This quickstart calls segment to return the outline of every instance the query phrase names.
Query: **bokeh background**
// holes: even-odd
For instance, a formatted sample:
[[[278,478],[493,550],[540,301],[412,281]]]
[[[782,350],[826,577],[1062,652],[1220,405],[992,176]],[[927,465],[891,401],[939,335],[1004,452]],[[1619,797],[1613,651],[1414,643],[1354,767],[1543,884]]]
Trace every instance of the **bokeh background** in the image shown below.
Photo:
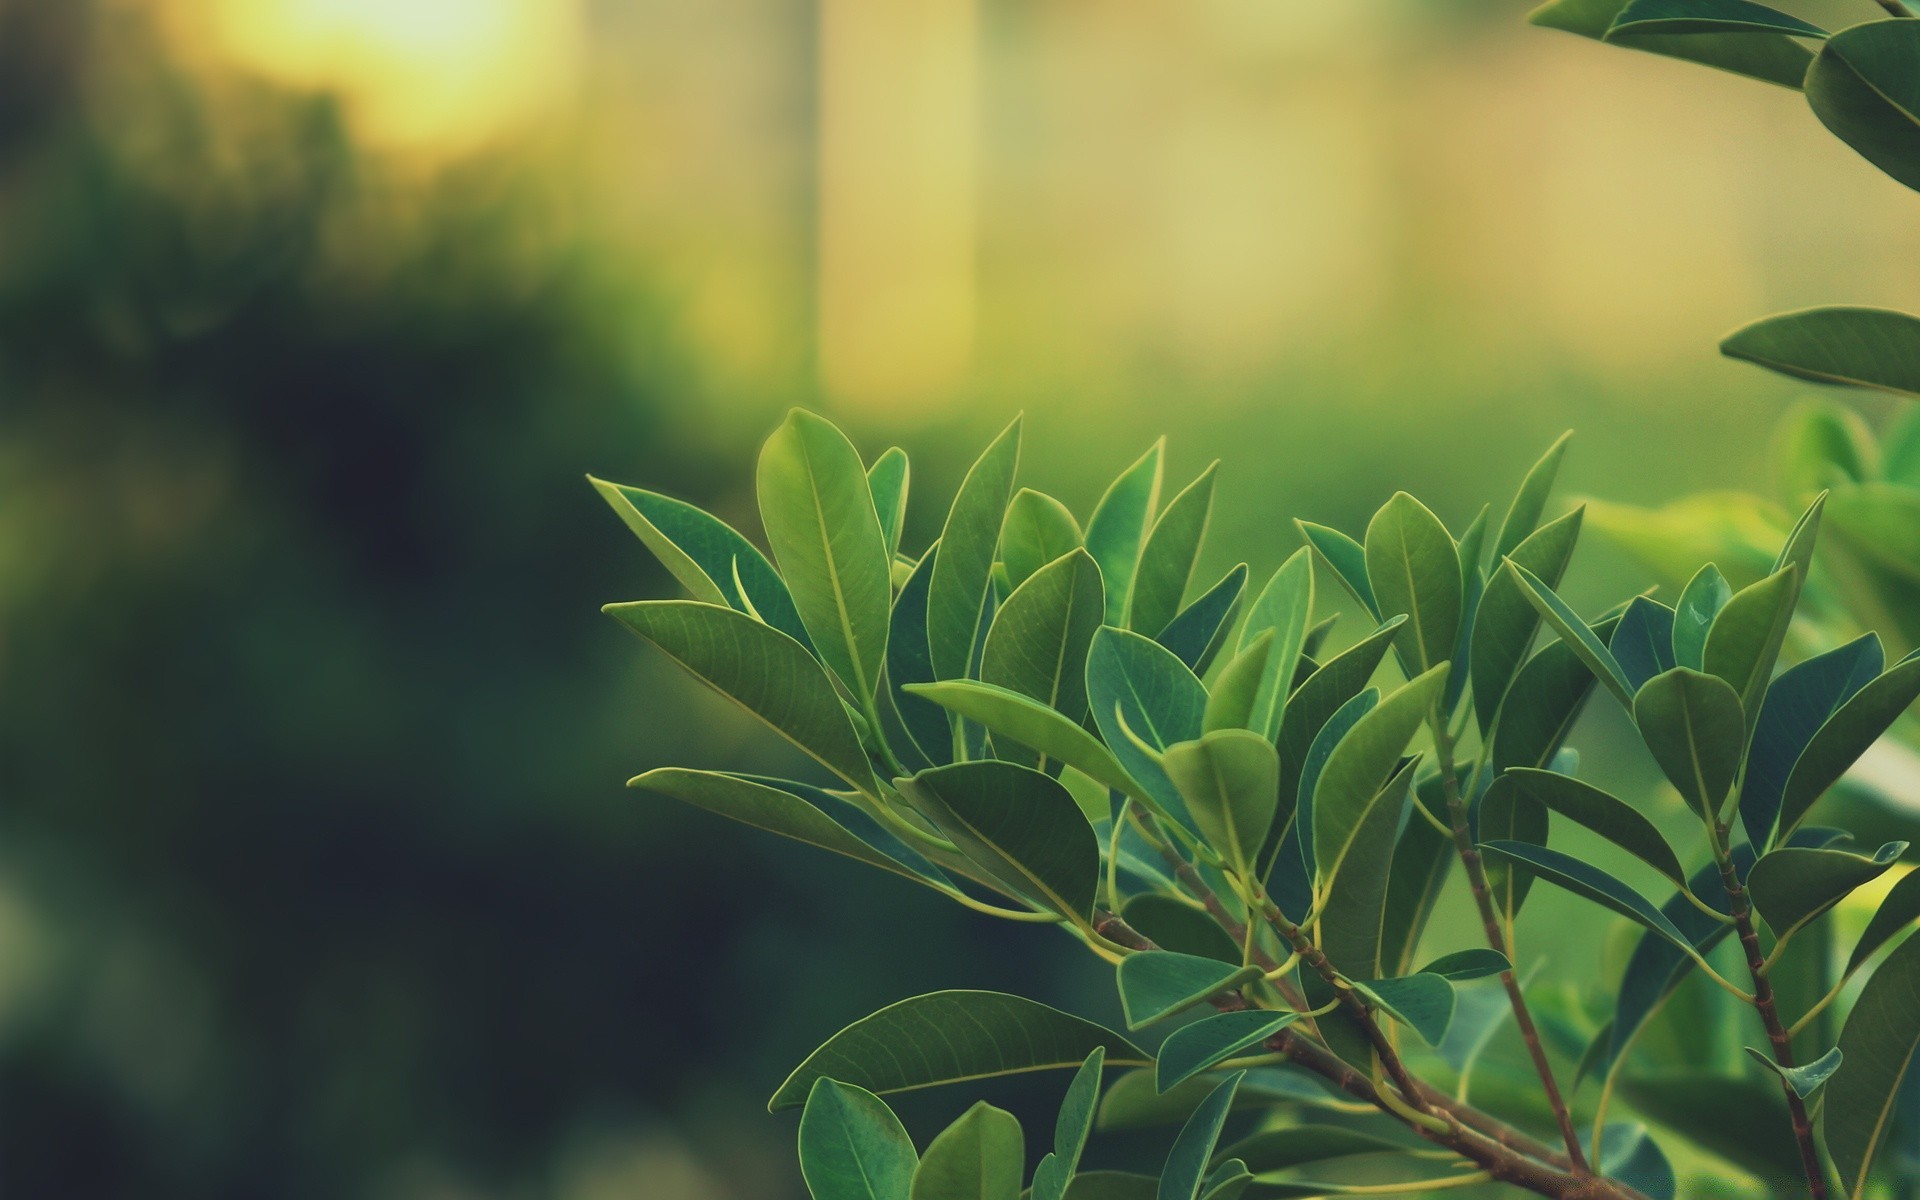
[[[587,471],[691,498],[753,529],[752,454],[788,405],[827,411],[871,454],[896,441],[916,455],[908,544],[924,546],[975,446],[1024,409],[1027,481],[1083,506],[1157,434],[1170,433],[1174,475],[1225,459],[1210,567],[1280,561],[1296,514],[1352,530],[1396,487],[1419,493],[1458,527],[1566,427],[1580,432],[1564,478],[1569,492],[1652,503],[1705,487],[1766,488],[1767,431],[1796,388],[1712,353],[1718,333],[1760,312],[1826,301],[1920,305],[1913,198],[1819,130],[1794,94],[1524,26],[1525,0],[913,0],[0,0],[0,1194],[25,1197],[792,1200],[792,1118],[763,1113],[772,1086],[829,1031],[896,998],[945,986],[1020,987],[1098,1015],[1112,1006],[1109,979],[1047,934],[974,920],[920,890],[623,789],[625,778],[659,764],[790,768],[771,743],[595,612],[602,601],[668,594],[671,583],[582,482]],[[1635,564],[1595,541],[1568,586],[1585,603],[1646,584]],[[1543,895],[1520,930],[1549,948],[1573,910]],[[922,1137],[977,1092],[904,1105]],[[988,1093],[1043,1117],[1057,1084]],[[1596,970],[1585,953],[1548,957],[1575,990]],[[1616,730],[1596,710],[1588,738],[1604,759]]]

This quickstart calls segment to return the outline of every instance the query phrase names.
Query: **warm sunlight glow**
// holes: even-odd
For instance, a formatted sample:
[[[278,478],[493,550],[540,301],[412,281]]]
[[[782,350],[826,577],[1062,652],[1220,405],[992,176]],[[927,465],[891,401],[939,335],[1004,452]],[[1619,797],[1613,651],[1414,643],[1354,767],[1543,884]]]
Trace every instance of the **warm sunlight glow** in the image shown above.
[[[371,142],[410,150],[447,153],[468,149],[546,112],[564,93],[577,65],[577,7],[573,0],[207,0],[216,43],[240,63],[290,85],[338,92],[347,106],[358,132]]]

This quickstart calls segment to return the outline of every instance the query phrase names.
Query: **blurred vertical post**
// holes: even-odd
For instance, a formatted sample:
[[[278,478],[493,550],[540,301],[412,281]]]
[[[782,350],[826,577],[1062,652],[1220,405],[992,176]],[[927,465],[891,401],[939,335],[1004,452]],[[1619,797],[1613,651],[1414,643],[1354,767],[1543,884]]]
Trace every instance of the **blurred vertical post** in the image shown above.
[[[829,395],[850,406],[875,410],[933,403],[952,395],[970,363],[974,331],[977,128],[977,0],[821,0],[819,54],[819,359],[822,384]]]

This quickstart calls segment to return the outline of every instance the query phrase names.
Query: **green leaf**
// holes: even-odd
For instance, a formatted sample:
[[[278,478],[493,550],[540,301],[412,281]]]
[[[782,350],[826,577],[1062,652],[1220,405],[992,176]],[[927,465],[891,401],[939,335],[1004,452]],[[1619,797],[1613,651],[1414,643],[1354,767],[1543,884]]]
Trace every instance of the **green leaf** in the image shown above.
[[[815,1083],[806,1101],[799,1128],[799,1157],[802,1174],[814,1200],[909,1200],[918,1159],[911,1141],[895,1114],[876,1096],[862,1088],[822,1077]]]
[[[1716,566],[1710,563],[1700,569],[1684,588],[1676,606],[1673,649],[1676,665],[1698,670],[1703,669],[1705,644],[1711,627],[1719,613],[1732,597],[1731,587]]]
[[[1395,976],[1410,973],[1424,931],[1457,855],[1454,840],[1437,829],[1415,813],[1400,831],[1394,847],[1383,911],[1379,974]],[[1437,805],[1428,803],[1422,791],[1425,781],[1416,791],[1416,801],[1433,810]]]
[[[658,768],[630,780],[627,786],[651,790],[739,822],[849,857],[923,884],[937,883],[927,871],[913,867],[872,845],[796,791],[735,775],[679,768]]]
[[[1878,637],[1870,633],[1852,642],[1799,663],[1782,673],[1769,687],[1756,722],[1741,783],[1740,815],[1750,841],[1763,849],[1771,845],[1774,828],[1791,770],[1815,735],[1836,710],[1882,671],[1883,655]]]
[[[1204,838],[1225,856],[1243,878],[1249,878],[1271,822],[1277,797],[1280,764],[1273,744],[1260,734],[1240,728],[1205,733],[1200,739],[1174,744],[1165,751],[1163,765]]]
[[[1365,995],[1394,1018],[1419,1033],[1428,1044],[1437,1046],[1443,1039],[1453,1017],[1455,998],[1454,986],[1443,977],[1431,974],[1418,974],[1395,979],[1376,980],[1355,984]]]
[[[1622,46],[1698,63],[1786,87],[1798,89],[1812,59],[1811,53],[1787,35],[1763,32],[1725,33],[1642,33],[1627,31],[1608,37],[1608,32],[1626,4],[1626,0],[1550,0],[1528,16],[1532,24],[1561,29]]]
[[[1214,995],[1241,987],[1262,975],[1259,967],[1225,963],[1214,959],[1162,951],[1132,952],[1120,961],[1117,971],[1118,986],[1128,1030],[1136,1030],[1206,1001]]]
[[[1044,758],[1069,764],[1110,788],[1131,794],[1141,789],[1097,738],[1059,713],[1026,696],[994,685],[962,679],[931,684],[911,685],[907,690],[990,730],[998,739],[1005,738],[1034,750]]]
[[[1021,488],[1014,495],[1007,509],[1000,535],[1000,555],[1006,570],[1010,588],[1016,588],[1041,567],[1083,546],[1081,530],[1071,511],[1057,499],[1032,489]]]
[[[1157,1091],[1153,1071],[1140,1070],[1123,1073],[1107,1090],[1100,1104],[1095,1128],[1108,1132],[1185,1123],[1216,1083],[1202,1076],[1177,1085],[1163,1095]],[[1281,1104],[1338,1105],[1345,1100],[1344,1092],[1336,1096],[1321,1078],[1303,1071],[1280,1068],[1252,1068],[1235,1099],[1235,1110],[1270,1107]]]
[[[1459,664],[1462,669],[1450,671],[1442,702],[1442,711],[1450,720],[1470,685],[1470,667],[1480,606],[1488,583],[1487,571],[1483,565],[1488,531],[1487,523],[1490,506],[1483,506],[1455,545],[1463,582],[1461,618],[1457,628],[1455,643],[1448,652],[1448,661]]]
[[[1469,665],[1476,713],[1483,734],[1492,727],[1500,704],[1526,656],[1540,623],[1539,614],[1518,578],[1506,571],[1496,571],[1487,583],[1475,613]],[[1500,554],[1531,572],[1550,587],[1557,587],[1574,549],[1584,517],[1584,507],[1576,509],[1525,536],[1517,546]]]
[[[1320,666],[1294,691],[1283,714],[1278,743],[1281,762],[1281,780],[1274,826],[1269,833],[1268,858],[1270,862],[1286,822],[1293,818],[1298,800],[1311,798],[1311,791],[1303,788],[1305,766],[1313,744],[1335,713],[1366,689],[1405,618],[1396,616],[1343,652]]]
[[[1844,974],[1851,975],[1883,945],[1920,918],[1920,871],[1911,871],[1896,882],[1881,902],[1848,960]]]
[[[1834,400],[1824,397],[1794,406],[1777,426],[1771,447],[1774,467],[1785,495],[1792,499],[1810,498],[1833,487],[1865,482],[1875,474],[1870,464],[1874,456],[1872,432],[1861,417]]]
[[[1148,636],[1156,636],[1177,615],[1186,594],[1211,515],[1217,466],[1215,462],[1169,503],[1154,524],[1140,553],[1128,619],[1129,627]]]
[[[1512,963],[1499,951],[1482,947],[1459,951],[1444,955],[1421,968],[1419,973],[1435,975],[1453,982],[1470,982],[1512,970]]]
[[[1409,674],[1422,674],[1448,659],[1456,640],[1462,607],[1462,577],[1455,544],[1438,517],[1407,493],[1399,492],[1376,514],[1368,526],[1365,541],[1367,576],[1381,614],[1408,614],[1409,620],[1396,638],[1396,648]]]
[[[1510,771],[1495,778],[1480,799],[1473,827],[1477,839],[1522,842],[1535,845],[1546,845],[1549,839],[1550,821],[1548,810],[1533,793],[1522,787],[1514,772]],[[1508,925],[1513,923],[1531,889],[1533,877],[1529,871],[1513,869],[1505,860],[1495,858],[1485,863],[1485,872],[1491,897],[1497,911],[1503,914]]]
[[[1878,308],[1837,306],[1804,309],[1763,318],[1731,332],[1719,343],[1722,353],[1801,379],[1920,396],[1920,317]],[[1845,67],[1815,68],[1820,75],[1809,96],[1824,95],[1829,106],[1863,109],[1856,120],[1872,128],[1883,105],[1877,96],[1869,100],[1847,79]]]
[[[1910,655],[1861,688],[1821,725],[1791,770],[1781,798],[1779,829],[1783,835],[1797,827],[1811,807],[1920,695],[1920,655]]]
[[[1106,623],[1124,628],[1145,537],[1158,503],[1162,483],[1164,439],[1157,442],[1111,484],[1096,507],[1086,527],[1085,546],[1100,567],[1105,587]]]
[[[1020,1200],[1025,1159],[1024,1138],[1018,1118],[981,1100],[933,1139],[912,1178],[911,1200]]]
[[[1550,809],[1593,832],[1636,857],[1681,888],[1687,884],[1687,874],[1671,847],[1650,820],[1620,799],[1603,790],[1574,778],[1544,770],[1514,769],[1502,777],[1513,780],[1516,787]]]
[[[1750,0],[1631,0],[1615,20],[1608,32],[1609,40],[1628,34],[1776,33],[1824,40],[1826,30]]]
[[[1812,1096],[1840,1067],[1844,1059],[1843,1053],[1837,1046],[1815,1060],[1797,1067],[1781,1067],[1768,1053],[1749,1046],[1744,1048],[1748,1055],[1778,1077],[1798,1096],[1804,1099]]]
[[[1734,594],[1712,622],[1702,656],[1705,671],[1726,681],[1741,700],[1743,711],[1756,714],[1772,674],[1799,596],[1800,568],[1790,566]]]
[[[1673,656],[1673,637],[1676,615],[1674,610],[1645,596],[1639,596],[1632,600],[1608,643],[1610,651],[1620,665],[1630,688],[1635,692],[1652,678],[1679,665]]]
[[[785,584],[757,548],[727,524],[692,505],[637,488],[609,483],[590,476],[588,481],[696,600],[756,614],[765,622],[811,649],[811,643]]]
[[[1149,892],[1130,897],[1123,906],[1121,915],[1128,925],[1155,943],[1159,948],[1183,954],[1209,957],[1238,966],[1242,963],[1242,949],[1208,913],[1167,895]]]
[[[1745,743],[1745,722],[1738,694],[1724,680],[1682,666],[1653,678],[1639,691],[1632,708],[1642,738],[1669,781],[1703,818],[1713,820],[1736,776]]]
[[[1255,701],[1266,675],[1266,667],[1275,639],[1274,631],[1270,630],[1249,641],[1222,670],[1212,685],[1203,717],[1203,731],[1208,732],[1226,729],[1248,729],[1251,725]]]
[[[845,1028],[812,1053],[783,1083],[769,1102],[770,1112],[799,1105],[817,1078],[830,1077],[883,1094],[990,1077],[1080,1066],[1095,1046],[1106,1047],[1108,1066],[1149,1066],[1152,1059],[1116,1032],[1031,1000],[990,991],[941,991],[897,1002]]]
[[[1445,663],[1418,676],[1386,698],[1356,723],[1334,750],[1317,781],[1312,798],[1314,851],[1317,876],[1324,882],[1338,875],[1368,814],[1383,797],[1383,787],[1395,772],[1408,743],[1426,720],[1445,682]]]
[[[1497,562],[1513,555],[1519,546],[1538,529],[1561,464],[1572,435],[1570,431],[1561,435],[1529,470],[1518,489],[1502,521],[1495,544],[1493,559]]]
[[[1056,1118],[1053,1148],[1036,1167],[1032,1188],[1032,1200],[1059,1200],[1069,1189],[1078,1169],[1085,1143],[1092,1127],[1105,1057],[1105,1048],[1097,1045],[1082,1064],[1068,1088]]]
[[[1548,626],[1553,629],[1590,671],[1613,692],[1622,705],[1631,710],[1634,699],[1622,671],[1601,638],[1552,589],[1530,571],[1508,559],[1504,568],[1524,584],[1526,593]]]
[[[893,605],[887,651],[886,679],[891,706],[900,723],[897,735],[890,736],[890,744],[900,740],[910,744],[916,755],[901,754],[903,760],[920,759],[927,765],[941,765],[952,761],[955,741],[951,721],[937,705],[909,690],[912,685],[929,683],[935,678],[927,636],[927,604],[938,543],[925,552],[898,593]]]
[[[1554,761],[1593,691],[1595,676],[1567,642],[1556,640],[1535,653],[1516,676],[1495,729],[1491,765],[1496,773],[1516,766],[1545,767]]]
[[[1220,1151],[1216,1157],[1240,1159],[1258,1176],[1347,1157],[1406,1151],[1406,1145],[1360,1131],[1332,1125],[1307,1125],[1263,1131],[1250,1136]]]
[[[890,561],[898,553],[901,534],[904,526],[909,484],[909,459],[900,447],[891,447],[878,458],[867,472],[868,483]]]
[[[1095,1171],[1076,1176],[1066,1191],[1065,1200],[1156,1200],[1158,1180],[1153,1176],[1117,1171]]]
[[[1783,847],[1758,858],[1746,882],[1756,908],[1778,936],[1783,936],[1831,908],[1857,888],[1885,873],[1907,849],[1906,841],[1884,843],[1871,857],[1834,849]]]
[[[1920,189],[1920,77],[1912,66],[1920,54],[1920,31],[1908,29],[1904,20],[1882,20],[1859,24],[1835,34],[1822,46],[1805,78],[1806,97],[1815,114],[1829,130],[1889,176],[1911,188]],[[1874,359],[1850,353],[1846,360],[1857,370]]]
[[[822,660],[838,676],[863,710],[872,703],[885,656],[892,594],[891,562],[859,453],[836,427],[819,417],[796,408],[762,448],[757,473],[757,491],[764,529],[784,574],[798,612]]]
[[[1795,1140],[1784,1132],[1789,1129],[1788,1116],[1777,1082],[1732,1078],[1723,1073],[1663,1072],[1638,1076],[1623,1074],[1619,1090],[1643,1116],[1726,1159],[1762,1180],[1795,1181],[1803,1191],[1805,1185]]]
[[[1277,737],[1313,610],[1314,592],[1311,559],[1305,549],[1296,552],[1277,570],[1250,609],[1239,644],[1243,650],[1264,634],[1271,633],[1274,639],[1257,692],[1248,727],[1270,739]]]
[[[1237,1072],[1220,1083],[1197,1108],[1177,1136],[1162,1174],[1155,1200],[1199,1200],[1207,1168],[1245,1072]]]
[[[1365,551],[1362,545],[1338,530],[1296,519],[1295,524],[1308,544],[1368,613],[1378,620],[1380,616],[1378,603],[1368,576]]]
[[[927,617],[928,642],[936,680],[966,677],[991,584],[991,570],[1019,459],[1022,423],[1017,418],[991,443],[967,473],[952,503],[939,543],[929,589]]]
[[[1088,656],[1088,692],[1094,720],[1116,760],[1158,805],[1189,826],[1193,825],[1182,798],[1157,756],[1169,746],[1200,737],[1208,694],[1198,679],[1171,651],[1135,633],[1109,626],[1096,631]],[[1143,750],[1133,738],[1143,740],[1153,751]]]
[[[1087,714],[1086,655],[1092,639],[1103,618],[1102,586],[1098,567],[1084,550],[1075,550],[1034,572],[1000,605],[986,639],[980,673],[981,681],[1025,694],[1077,723]]]
[[[1404,816],[1415,763],[1410,759],[1386,780],[1351,839],[1350,859],[1359,868],[1341,871],[1327,883],[1318,916],[1320,948],[1336,967],[1351,978],[1376,978],[1383,975],[1387,952],[1401,949],[1386,942],[1386,905],[1392,877],[1391,857]],[[1344,1020],[1338,1013],[1320,1021],[1330,1047],[1349,1061],[1370,1062],[1370,1051],[1349,1038],[1344,1046],[1335,1031]]]
[[[1676,1200],[1677,1181],[1673,1167],[1665,1154],[1643,1126],[1634,1122],[1614,1122],[1608,1124],[1599,1169],[1607,1177],[1635,1190],[1651,1200]]]
[[[1298,1014],[1255,1009],[1217,1014],[1181,1027],[1170,1034],[1159,1050],[1156,1071],[1156,1085],[1163,1094],[1176,1085],[1236,1055],[1259,1046],[1298,1019]]]
[[[1907,581],[1920,581],[1920,489],[1892,484],[1870,483],[1837,491],[1830,498],[1830,520],[1849,550]]]
[[[1481,844],[1483,851],[1510,859],[1520,868],[1531,871],[1538,877],[1623,915],[1683,948],[1689,947],[1688,941],[1660,909],[1613,876],[1581,860],[1549,848],[1513,841],[1493,841]]]
[[[1008,762],[985,760],[937,767],[896,783],[914,807],[948,835],[969,858],[1015,893],[1084,925],[1089,919],[1099,883],[1099,844],[1079,805],[1058,781],[1041,772]]]
[[[858,735],[822,667],[798,642],[753,618],[727,608],[691,601],[644,601],[607,605],[603,610],[660,649],[688,671],[748,711],[858,789],[877,796],[877,785]]]
[[[1823,1117],[1824,1138],[1848,1196],[1856,1199],[1864,1194],[1875,1152],[1887,1142],[1902,1087],[1920,1049],[1920,939],[1908,939],[1872,974],[1848,1017],[1837,1046],[1845,1059],[1828,1085]]]
[[[1357,722],[1379,704],[1379,691],[1374,688],[1368,688],[1348,701],[1327,720],[1305,754],[1301,769],[1295,817],[1295,832],[1302,860],[1311,876],[1315,868],[1314,797],[1320,777],[1333,753]]]
[[[1171,621],[1154,639],[1173,653],[1197,675],[1205,673],[1230,631],[1244,591],[1248,570],[1244,563],[1236,566]]]

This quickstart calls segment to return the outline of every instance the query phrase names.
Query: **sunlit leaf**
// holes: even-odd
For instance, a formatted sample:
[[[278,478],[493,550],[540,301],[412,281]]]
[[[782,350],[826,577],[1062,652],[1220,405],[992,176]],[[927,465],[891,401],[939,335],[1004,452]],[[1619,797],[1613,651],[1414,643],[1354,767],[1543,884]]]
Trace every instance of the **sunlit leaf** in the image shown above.
[[[1184,799],[1188,810],[1203,836],[1245,877],[1249,877],[1273,816],[1278,788],[1279,762],[1273,744],[1260,734],[1244,729],[1227,729],[1204,734],[1201,738],[1167,747],[1162,764]]]
[[[994,685],[964,680],[955,680],[909,687],[909,692],[989,729],[996,737],[1020,744],[1049,759],[1071,765],[1107,787],[1128,793],[1139,788],[1104,745],[1084,728],[1029,697]]]
[[[1100,574],[1090,555],[1076,549],[1033,573],[999,606],[986,640],[980,670],[981,681],[1019,691],[1077,723],[1086,715],[1086,655],[1093,636],[1102,621],[1103,604]]]
[[[1368,527],[1365,540],[1367,576],[1380,612],[1387,615],[1406,614],[1409,619],[1396,638],[1396,649],[1409,674],[1422,674],[1448,659],[1455,644],[1462,607],[1462,578],[1455,543],[1436,515],[1407,493],[1399,492],[1374,516]]]
[[[1028,488],[1020,488],[1010,502],[1001,528],[999,552],[1007,573],[1009,588],[1016,588],[1038,569],[1083,546],[1080,526],[1066,506],[1053,497]]]
[[[1920,489],[1884,483],[1869,483],[1836,491],[1829,500],[1829,519],[1849,549],[1906,581],[1920,581]]]
[[[1249,727],[1269,740],[1277,736],[1314,605],[1314,591],[1311,559],[1304,548],[1288,558],[1253,603],[1241,634],[1240,647],[1245,648],[1262,635],[1272,633],[1273,640],[1251,712]]]
[[[1106,623],[1124,628],[1142,548],[1159,500],[1162,481],[1164,440],[1157,442],[1111,484],[1096,507],[1085,529],[1085,546],[1100,568],[1105,587]]]
[[[1833,849],[1782,847],[1759,858],[1748,875],[1747,884],[1756,908],[1778,936],[1784,935],[1832,907],[1854,890],[1880,876],[1904,854],[1908,844],[1903,841],[1888,842],[1870,856]]]
[[[1017,1117],[982,1101],[975,1104],[932,1140],[912,1178],[911,1200],[1019,1200],[1025,1161],[1024,1137]]]
[[[1920,318],[1886,309],[1837,306],[1805,309],[1759,319],[1728,334],[1720,343],[1722,353],[1798,378],[1920,396]],[[1875,140],[1888,109],[1883,98],[1859,87],[1859,80],[1844,66],[1815,67],[1818,81],[1808,95],[1816,100],[1816,113],[1823,104],[1862,139],[1854,147],[1873,158],[1862,145],[1882,146]],[[1885,158],[1896,163],[1911,159],[1912,148],[1903,135],[1885,142]],[[1912,187],[1920,177],[1920,160],[1910,160],[1900,169],[1911,177],[1900,180]],[[1844,32],[1821,55],[1825,59]],[[1900,118],[1915,129],[1912,116]],[[1875,23],[1888,28],[1904,22]]]
[[[1769,682],[1798,599],[1800,579],[1799,568],[1790,566],[1734,594],[1714,619],[1706,639],[1703,656],[1703,670],[1726,681],[1740,699],[1744,712],[1756,714]]]
[[[1275,640],[1275,631],[1269,630],[1245,644],[1222,669],[1210,687],[1202,728],[1207,732],[1226,729],[1246,729],[1251,727],[1255,701],[1266,675],[1266,668]]]
[[[879,1098],[865,1089],[823,1077],[814,1084],[806,1102],[799,1127],[799,1158],[802,1175],[814,1200],[908,1200],[918,1160],[912,1142],[896,1116]]]
[[[1910,938],[1891,954],[1871,976],[1846,1020],[1837,1048],[1845,1058],[1827,1086],[1823,1117],[1824,1138],[1847,1196],[1857,1198],[1865,1192],[1874,1157],[1887,1142],[1902,1089],[1920,1051],[1920,940]]]
[[[936,552],[928,593],[927,636],[935,678],[943,680],[966,677],[991,584],[991,570],[1019,459],[1022,423],[1017,419],[989,445],[965,476],[950,508]]]
[[[898,554],[901,535],[904,525],[910,477],[909,461],[905,452],[898,447],[890,447],[868,469],[867,478],[889,558]]]
[[[1709,562],[1695,574],[1682,591],[1676,605],[1673,639],[1673,652],[1676,665],[1702,671],[1707,636],[1718,614],[1731,598],[1732,589],[1717,567]]]
[[[1749,1046],[1744,1048],[1749,1056],[1784,1082],[1798,1096],[1804,1099],[1812,1096],[1842,1065],[1844,1054],[1838,1047],[1830,1050],[1819,1058],[1797,1067],[1784,1067],[1774,1061],[1768,1052]]]
[[[1173,618],[1182,605],[1211,515],[1217,466],[1216,462],[1170,501],[1154,523],[1141,549],[1128,616],[1129,627],[1148,636],[1157,636]]]
[[[1882,900],[1848,960],[1845,973],[1851,974],[1877,950],[1920,919],[1920,869],[1901,877]]]

